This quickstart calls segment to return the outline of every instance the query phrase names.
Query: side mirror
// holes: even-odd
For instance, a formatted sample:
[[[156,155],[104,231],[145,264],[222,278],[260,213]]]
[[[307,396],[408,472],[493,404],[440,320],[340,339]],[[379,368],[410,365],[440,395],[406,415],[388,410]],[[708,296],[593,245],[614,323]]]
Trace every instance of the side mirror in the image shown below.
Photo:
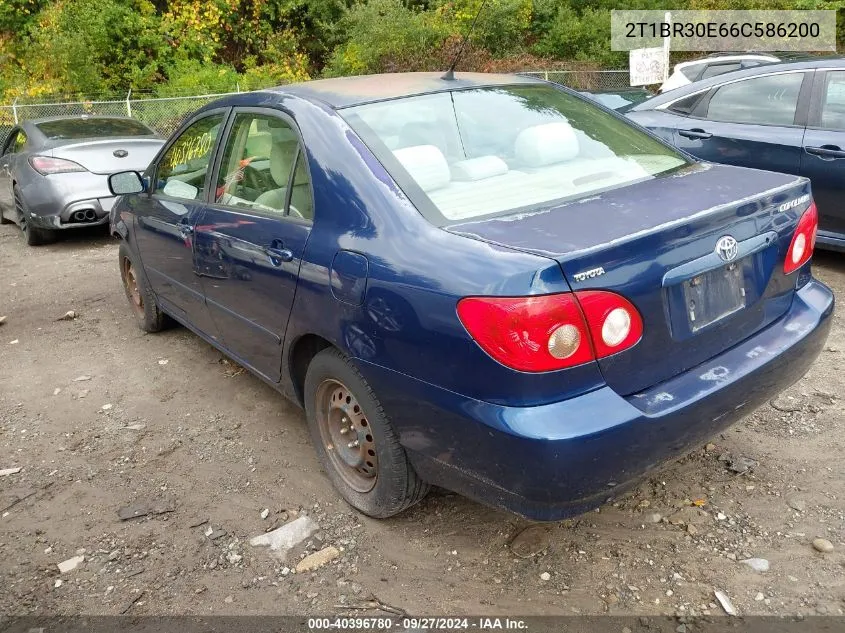
[[[114,195],[121,195],[141,193],[145,191],[145,186],[140,174],[135,171],[125,171],[112,174],[108,177],[108,183],[110,191]]]

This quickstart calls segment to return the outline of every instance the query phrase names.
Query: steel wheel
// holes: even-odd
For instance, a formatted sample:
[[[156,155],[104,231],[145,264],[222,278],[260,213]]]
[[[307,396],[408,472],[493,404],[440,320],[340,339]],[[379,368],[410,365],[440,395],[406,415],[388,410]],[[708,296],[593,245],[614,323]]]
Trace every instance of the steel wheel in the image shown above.
[[[133,309],[140,318],[143,318],[144,310],[143,298],[139,288],[135,270],[132,261],[126,256],[122,261],[121,269],[123,281],[129,299]]]
[[[370,492],[376,484],[378,476],[378,462],[376,448],[371,428],[363,410],[353,393],[342,383],[334,379],[327,379],[319,385],[316,396],[316,418],[321,438],[330,462],[343,481],[356,491],[362,493]]]

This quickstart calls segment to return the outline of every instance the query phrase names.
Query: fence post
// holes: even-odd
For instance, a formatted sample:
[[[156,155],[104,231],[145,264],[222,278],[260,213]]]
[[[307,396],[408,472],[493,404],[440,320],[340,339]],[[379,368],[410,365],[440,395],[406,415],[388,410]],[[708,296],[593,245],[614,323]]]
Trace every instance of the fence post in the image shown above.
[[[236,92],[239,93],[240,93],[240,91],[239,82],[236,82]]]
[[[126,100],[127,116],[130,117],[132,116],[131,105],[130,100],[131,92],[131,88],[130,88],[127,94]]]
[[[19,121],[18,118],[16,106],[17,100],[18,102],[18,97],[16,96],[13,102],[12,106],[14,122],[17,125]]]
[[[547,69],[545,72],[544,70],[544,80],[547,81],[549,80],[548,73]]]

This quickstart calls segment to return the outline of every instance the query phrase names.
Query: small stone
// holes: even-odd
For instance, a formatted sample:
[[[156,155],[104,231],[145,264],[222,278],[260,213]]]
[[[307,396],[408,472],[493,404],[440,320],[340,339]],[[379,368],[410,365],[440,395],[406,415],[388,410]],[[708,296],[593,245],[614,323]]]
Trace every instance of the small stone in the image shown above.
[[[645,518],[647,522],[655,524],[660,522],[663,518],[661,514],[657,512],[654,512],[646,514]]]
[[[789,580],[791,582],[798,582],[798,578],[794,576],[790,575],[787,575],[787,580]]]
[[[263,520],[267,519],[270,513],[269,509],[266,508],[261,511],[260,516],[262,520]]]
[[[235,552],[231,551],[227,553],[226,557],[229,563],[233,565],[237,564],[241,561],[243,557],[239,554]]]
[[[716,516],[716,519],[719,521],[724,521],[727,517],[724,513],[720,512],[718,512]]]
[[[250,541],[250,545],[254,547],[268,546],[273,554],[284,558],[290,549],[309,538],[319,530],[318,524],[305,514],[277,529],[254,537]]]
[[[634,633],[631,631],[633,630],[626,626],[622,628],[621,633]]]
[[[10,467],[12,468],[7,468],[0,470],[0,476],[6,476],[16,474],[20,472],[21,472],[22,468],[20,467]]]
[[[160,359],[159,361],[158,359],[158,364],[163,366],[168,364],[169,360],[167,359]]]
[[[739,561],[739,562],[749,567],[753,570],[757,572],[763,573],[768,571],[770,566],[768,559],[758,558],[749,558]]]
[[[787,505],[791,508],[799,512],[803,513],[806,509],[806,505],[804,501],[799,499],[791,499],[787,501]]]
[[[754,600],[758,602],[763,601],[765,597],[763,593],[761,592],[759,592],[755,595]]]
[[[62,389],[57,387],[57,388],[54,389],[53,394],[55,396],[61,393]]]
[[[7,316],[3,315],[5,316],[0,316],[0,325],[2,325],[6,322],[7,318]]]
[[[828,540],[823,538],[815,538],[812,543],[813,548],[820,552],[824,553],[828,553],[834,551],[834,547],[832,543]]]
[[[56,579],[54,584],[54,588],[58,588],[62,586],[63,582],[63,580],[61,579]]]
[[[715,590],[714,594],[717,600],[727,614],[735,617],[738,613],[736,609],[728,597],[723,591],[719,590]]]
[[[83,555],[78,555],[57,564],[60,573],[66,573],[71,571],[75,569],[85,560]]]
[[[510,543],[510,548],[513,553],[521,558],[527,558],[535,556],[543,551],[548,547],[550,536],[549,530],[545,526],[539,525],[535,525],[527,527],[521,531],[514,537]]]
[[[76,319],[79,315],[75,311],[71,310],[69,310],[62,316],[57,319],[58,321],[67,320],[72,320]]]
[[[232,595],[228,595],[224,600],[225,603],[230,604],[234,602],[234,598]]]
[[[698,529],[693,525],[691,524],[687,526],[687,532],[690,536],[694,536],[698,534]]]
[[[80,398],[85,398],[89,394],[89,390],[87,389],[83,389],[78,392],[77,397]]]
[[[674,594],[673,590],[669,589],[670,590],[666,590],[665,595],[668,597],[670,597],[674,595]]]
[[[296,566],[297,573],[301,573],[314,570],[319,568],[340,556],[340,552],[335,546],[329,546],[304,558]]]
[[[687,633],[687,628],[685,623],[681,623],[675,629],[676,633]]]
[[[19,343],[19,339],[15,339],[10,341],[9,342],[10,345],[15,345]]]
[[[731,460],[728,464],[728,470],[734,473],[740,474],[754,468],[757,464],[755,460],[742,456]]]
[[[111,403],[107,403],[107,404],[102,405],[101,409],[104,411],[107,411],[113,408],[113,406]]]
[[[729,560],[736,561],[737,559],[737,557],[735,553],[727,553],[726,556]]]
[[[74,382],[80,382],[87,381],[91,380],[91,376],[87,375],[81,375],[73,379]]]
[[[540,579],[545,582],[549,581],[551,578],[551,574],[548,572],[544,572],[540,574]]]
[[[706,452],[711,452],[716,450],[716,445],[712,443],[708,443],[705,447]]]

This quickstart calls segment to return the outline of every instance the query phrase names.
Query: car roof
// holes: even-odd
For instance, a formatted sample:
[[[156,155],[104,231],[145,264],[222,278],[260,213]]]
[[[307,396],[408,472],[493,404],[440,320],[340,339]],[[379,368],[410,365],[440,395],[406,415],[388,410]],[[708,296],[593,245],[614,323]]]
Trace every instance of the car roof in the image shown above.
[[[811,70],[819,68],[845,69],[845,56],[825,56],[808,60],[768,63],[750,68],[733,71],[695,82],[667,91],[633,107],[630,111],[637,111],[650,110],[656,107],[689,95],[703,91],[727,81],[793,70]]]
[[[297,96],[309,100],[322,102],[334,108],[341,108],[409,96],[427,94],[450,90],[520,84],[543,84],[541,80],[521,75],[456,72],[453,80],[443,79],[444,72],[414,72],[408,73],[380,74],[323,79],[271,88],[270,92]]]

